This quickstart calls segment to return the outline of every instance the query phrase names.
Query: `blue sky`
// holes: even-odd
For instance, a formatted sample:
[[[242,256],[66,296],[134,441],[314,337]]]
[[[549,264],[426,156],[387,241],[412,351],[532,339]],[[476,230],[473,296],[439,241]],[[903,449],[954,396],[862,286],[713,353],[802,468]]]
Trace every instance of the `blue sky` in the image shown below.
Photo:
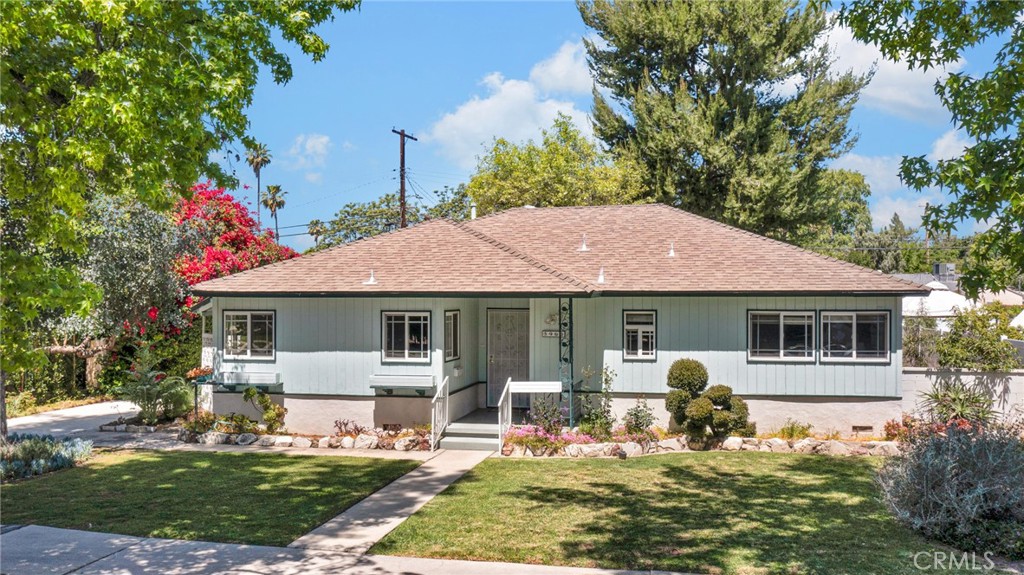
[[[332,47],[325,60],[315,65],[295,49],[291,51],[295,79],[282,87],[263,74],[250,110],[251,133],[270,148],[274,161],[263,170],[262,184],[280,184],[288,193],[286,206],[279,214],[283,242],[301,250],[313,244],[300,225],[312,219],[328,220],[347,202],[369,200],[398,189],[398,138],[390,129],[403,128],[420,139],[407,144],[407,164],[414,201],[431,204],[433,190],[467,181],[479,156],[496,135],[518,141],[537,136],[559,111],[570,114],[583,127],[592,104],[591,85],[580,40],[587,32],[572,2],[464,3],[413,3],[365,2],[360,11],[343,14],[319,30]],[[898,179],[898,161],[903,154],[948,157],[963,149],[964,137],[954,131],[931,86],[943,71],[909,72],[904,66],[883,61],[876,49],[855,42],[844,29],[831,35],[839,67],[863,71],[878,63],[875,78],[865,90],[851,120],[851,128],[861,135],[855,149],[835,164],[864,173],[873,189],[871,207],[876,226],[886,223],[895,211],[912,225],[918,225],[924,202],[941,202],[940,191],[918,193],[903,188]],[[969,55],[951,71],[967,71],[991,63],[992,53],[983,49]],[[246,165],[236,166],[241,181],[252,188],[236,192],[254,201],[256,180]]]

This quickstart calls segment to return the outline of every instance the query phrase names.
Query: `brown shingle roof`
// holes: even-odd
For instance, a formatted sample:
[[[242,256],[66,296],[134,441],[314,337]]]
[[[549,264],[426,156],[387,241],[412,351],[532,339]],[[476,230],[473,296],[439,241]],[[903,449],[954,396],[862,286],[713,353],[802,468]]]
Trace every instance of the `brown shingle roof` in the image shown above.
[[[903,294],[927,292],[920,285],[808,251],[662,205],[644,205],[549,208],[517,208],[467,222],[432,221],[402,230],[196,285],[194,289],[202,295],[235,293],[300,294],[561,294],[585,297],[593,292],[614,293],[684,294],[793,293]],[[364,285],[372,267],[378,284]],[[588,251],[580,251],[584,233]]]

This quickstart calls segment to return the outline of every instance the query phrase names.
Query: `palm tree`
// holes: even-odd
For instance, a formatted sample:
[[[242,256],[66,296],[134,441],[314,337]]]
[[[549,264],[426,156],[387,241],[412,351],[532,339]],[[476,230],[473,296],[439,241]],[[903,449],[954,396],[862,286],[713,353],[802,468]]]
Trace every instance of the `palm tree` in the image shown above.
[[[314,219],[307,224],[307,231],[314,240],[315,246],[318,247],[320,238],[326,234],[327,230],[325,225],[320,219]]]
[[[262,199],[260,181],[262,168],[267,166],[271,161],[272,158],[266,145],[262,144],[256,144],[255,146],[247,150],[246,159],[247,163],[252,169],[257,179],[257,213],[258,227],[261,228],[261,213],[260,206]]]
[[[274,220],[275,226],[275,235],[278,241],[280,241],[280,236],[278,226],[278,219],[277,215],[279,210],[285,206],[284,196],[288,193],[281,189],[281,185],[268,185],[264,197],[261,204],[268,209]]]

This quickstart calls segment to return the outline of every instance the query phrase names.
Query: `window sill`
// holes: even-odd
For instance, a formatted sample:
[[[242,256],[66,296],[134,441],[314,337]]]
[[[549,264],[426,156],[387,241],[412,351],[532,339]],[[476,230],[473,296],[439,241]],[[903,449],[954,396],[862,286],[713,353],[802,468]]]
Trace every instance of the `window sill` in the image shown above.
[[[811,357],[754,357],[748,355],[747,359],[748,363],[776,363],[799,364],[814,364],[817,358]]]
[[[243,361],[266,362],[273,362],[276,360],[276,356],[266,357],[256,357],[244,356],[228,355],[224,355],[222,360],[229,361]]]

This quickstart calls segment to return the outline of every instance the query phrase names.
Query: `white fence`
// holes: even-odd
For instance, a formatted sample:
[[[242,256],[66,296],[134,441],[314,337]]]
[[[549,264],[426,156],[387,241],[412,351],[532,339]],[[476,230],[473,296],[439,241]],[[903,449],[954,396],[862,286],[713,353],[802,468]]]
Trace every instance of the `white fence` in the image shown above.
[[[995,409],[1005,414],[1015,410],[1019,414],[1024,414],[1024,369],[1007,372],[974,372],[970,371],[922,368],[908,368],[903,369],[902,379],[903,395],[903,412],[914,412],[921,400],[921,394],[930,390],[937,384],[945,382],[960,382],[986,390],[992,396]]]

